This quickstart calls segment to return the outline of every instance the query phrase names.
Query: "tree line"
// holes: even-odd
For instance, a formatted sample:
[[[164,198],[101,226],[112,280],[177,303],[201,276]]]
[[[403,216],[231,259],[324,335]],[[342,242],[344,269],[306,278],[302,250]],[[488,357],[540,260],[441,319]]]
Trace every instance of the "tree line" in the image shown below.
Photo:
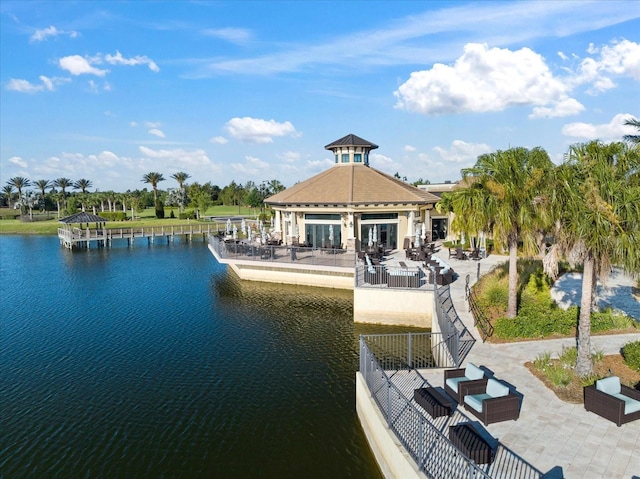
[[[479,156],[474,167],[463,169],[460,187],[442,195],[442,199],[436,206],[439,211],[454,212],[451,230],[471,236],[487,233],[497,242],[507,246],[509,254],[509,285],[507,317],[515,318],[518,307],[518,281],[517,260],[518,252],[526,256],[539,255],[543,260],[544,271],[554,280],[558,274],[560,260],[583,270],[582,292],[578,325],[576,373],[583,378],[593,374],[592,352],[590,338],[591,313],[595,308],[594,300],[597,280],[606,280],[614,265],[637,277],[640,273],[640,135],[626,135],[623,141],[606,144],[598,140],[571,146],[562,163],[556,167],[542,148],[513,148]],[[640,121],[633,119],[626,122],[640,130]]]
[[[0,193],[0,206],[18,209],[24,214],[32,215],[33,211],[57,211],[58,217],[79,211],[110,212],[134,210],[138,211],[154,206],[157,218],[164,218],[164,206],[176,207],[181,211],[187,207],[192,208],[197,217],[213,205],[264,207],[264,199],[285,189],[281,182],[277,180],[262,181],[259,185],[252,181],[242,185],[234,181],[222,188],[209,182],[203,184],[196,182],[186,183],[191,176],[185,172],[178,172],[170,175],[177,183],[177,187],[161,190],[158,185],[166,179],[162,173],[150,172],[142,176],[141,182],[151,185],[151,192],[145,188],[123,192],[107,191],[88,191],[93,185],[92,180],[82,179],[75,181],[65,177],[52,180],[42,179],[32,182],[29,178],[13,177],[8,180]]]

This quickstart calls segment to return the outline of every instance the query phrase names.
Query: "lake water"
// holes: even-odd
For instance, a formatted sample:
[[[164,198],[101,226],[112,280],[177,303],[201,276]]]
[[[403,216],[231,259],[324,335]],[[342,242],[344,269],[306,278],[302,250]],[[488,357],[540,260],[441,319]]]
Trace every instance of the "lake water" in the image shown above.
[[[217,263],[203,242],[127,247],[125,243],[110,249],[70,252],[60,247],[56,237],[0,236],[0,478],[102,478],[377,478],[381,476],[355,414],[355,379],[358,334],[400,331],[396,329],[353,325],[351,292],[240,282]]]

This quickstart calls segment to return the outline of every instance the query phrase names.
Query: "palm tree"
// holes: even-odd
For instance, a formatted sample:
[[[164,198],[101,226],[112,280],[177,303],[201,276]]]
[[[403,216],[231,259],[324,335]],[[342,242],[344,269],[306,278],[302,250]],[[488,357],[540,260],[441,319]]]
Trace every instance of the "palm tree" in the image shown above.
[[[14,177],[7,180],[7,185],[14,187],[18,190],[18,198],[21,199],[22,197],[22,189],[27,187],[31,185],[31,181],[26,178],[22,177]]]
[[[51,187],[53,185],[52,184],[50,180],[40,179],[35,182],[35,184],[38,188],[39,189],[42,196],[44,198],[46,194],[46,189]]]
[[[159,204],[158,199],[157,186],[159,182],[165,180],[161,173],[153,172],[149,172],[143,176],[142,182],[151,184],[153,188],[154,196],[154,205],[156,212],[156,217],[163,217],[164,214],[163,207]]]
[[[79,179],[72,185],[76,189],[80,189],[84,195],[87,191],[86,190],[92,186],[92,182],[91,180],[83,179]]]
[[[640,185],[640,148],[620,142],[605,144],[597,140],[590,143],[572,146],[565,162],[557,168],[555,187],[551,190],[552,194],[550,205],[558,219],[555,243],[544,262],[546,272],[552,277],[558,276],[557,263],[563,254],[572,264],[583,264],[582,293],[578,325],[576,373],[583,378],[593,373],[590,338],[591,315],[597,278],[604,280],[609,274],[613,265],[618,265],[628,272],[636,274],[640,272]]]
[[[479,231],[492,233],[494,240],[499,240],[507,245],[509,252],[509,288],[507,317],[514,318],[517,313],[517,264],[518,242],[522,241],[524,254],[532,254],[538,249],[534,231],[539,221],[539,214],[536,199],[544,191],[549,172],[553,169],[553,165],[546,152],[541,148],[529,149],[518,147],[479,156],[474,167],[462,170],[463,182],[469,186],[453,191],[450,199],[454,209],[460,230],[468,235],[475,234]]]
[[[63,210],[66,210],[66,188],[69,188],[73,186],[72,180],[67,178],[62,177],[53,181],[53,185],[57,188],[59,188],[61,193],[62,197]]]
[[[11,209],[11,201],[13,193],[13,186],[8,184],[3,187],[3,190],[2,190],[5,195],[7,199],[9,209],[10,207]]]
[[[640,144],[640,135],[636,134],[637,135],[633,135],[629,134],[630,135],[624,135],[623,139],[630,142],[634,144]],[[629,125],[635,127],[640,133],[640,120],[639,120],[635,118],[629,118],[631,119],[627,119],[624,123],[625,125]]]
[[[180,190],[181,189],[183,189],[184,182],[192,176],[185,172],[178,172],[170,176],[178,182]]]

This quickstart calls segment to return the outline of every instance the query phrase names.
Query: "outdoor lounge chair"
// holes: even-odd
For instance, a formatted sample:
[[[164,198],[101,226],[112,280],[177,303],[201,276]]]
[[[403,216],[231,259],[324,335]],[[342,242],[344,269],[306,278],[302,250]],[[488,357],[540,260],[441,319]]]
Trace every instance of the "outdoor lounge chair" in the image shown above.
[[[463,403],[463,395],[459,394],[462,392],[461,384],[467,385],[471,383],[485,385],[487,380],[484,376],[484,371],[472,363],[468,363],[465,369],[460,369],[444,370],[444,385],[446,393],[459,403]]]
[[[466,254],[461,247],[457,247],[455,251],[455,258],[459,260],[464,260],[468,259]]]
[[[584,387],[584,405],[585,409],[613,422],[619,427],[623,424],[635,420],[640,419],[640,391],[631,388],[620,384],[620,379],[616,376],[612,376],[599,380],[593,385]]]
[[[479,384],[464,386],[464,403],[465,409],[482,421],[485,426],[492,423],[510,420],[517,420],[519,417],[519,405],[520,401],[518,396],[511,392],[508,386],[494,379],[488,379],[486,385]]]
[[[381,265],[373,263],[371,258],[367,254],[365,257],[365,262],[364,279],[366,283],[373,284],[386,284],[388,280],[388,274],[385,267]]]

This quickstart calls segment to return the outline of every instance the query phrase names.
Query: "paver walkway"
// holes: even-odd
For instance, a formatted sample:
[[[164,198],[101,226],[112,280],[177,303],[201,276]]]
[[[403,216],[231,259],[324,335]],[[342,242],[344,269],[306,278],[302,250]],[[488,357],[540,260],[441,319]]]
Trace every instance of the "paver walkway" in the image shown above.
[[[494,373],[495,377],[508,383],[524,396],[519,420],[492,424],[486,427],[490,434],[551,478],[582,479],[608,478],[640,479],[640,421],[628,423],[619,428],[613,423],[585,410],[582,404],[575,405],[563,402],[523,366],[525,362],[535,359],[537,355],[547,351],[556,354],[561,351],[563,346],[575,346],[575,339],[569,339],[535,341],[504,344],[493,344],[476,342],[466,360],[485,367]],[[465,275],[470,274],[470,285],[476,282],[478,264],[480,264],[480,274],[484,274],[497,264],[506,261],[507,257],[492,255],[479,261],[448,259],[448,251],[445,247],[437,255],[449,263],[460,276],[451,286],[451,295],[457,312],[465,324],[474,334],[476,338],[480,338],[465,300]],[[592,347],[608,354],[617,353],[626,342],[640,340],[639,334],[627,335],[592,336]],[[434,386],[443,386],[443,374],[440,370],[428,372],[425,378]]]

